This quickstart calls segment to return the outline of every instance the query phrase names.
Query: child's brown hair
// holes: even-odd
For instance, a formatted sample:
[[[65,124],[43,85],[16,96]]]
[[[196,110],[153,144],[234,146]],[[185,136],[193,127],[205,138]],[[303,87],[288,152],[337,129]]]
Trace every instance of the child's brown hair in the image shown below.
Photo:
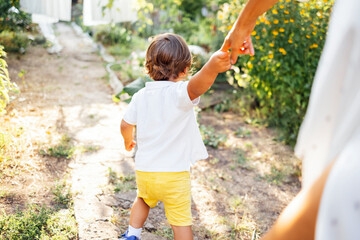
[[[181,73],[185,72],[186,68],[190,67],[192,62],[192,57],[189,49],[185,41],[181,36],[174,34],[168,33],[156,35],[147,50],[145,60],[145,68],[147,73],[152,79],[156,80],[169,80],[176,79]]]

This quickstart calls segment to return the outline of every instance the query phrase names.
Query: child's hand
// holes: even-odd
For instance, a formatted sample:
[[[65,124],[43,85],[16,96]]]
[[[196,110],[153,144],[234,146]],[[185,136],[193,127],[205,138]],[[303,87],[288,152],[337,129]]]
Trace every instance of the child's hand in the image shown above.
[[[128,151],[130,151],[135,147],[136,143],[136,142],[132,140],[131,142],[127,143],[125,141],[125,149]]]
[[[221,73],[226,71],[230,69],[231,67],[230,59],[230,55],[229,52],[220,51],[220,50],[213,54],[207,64],[208,65],[208,69],[216,73]]]

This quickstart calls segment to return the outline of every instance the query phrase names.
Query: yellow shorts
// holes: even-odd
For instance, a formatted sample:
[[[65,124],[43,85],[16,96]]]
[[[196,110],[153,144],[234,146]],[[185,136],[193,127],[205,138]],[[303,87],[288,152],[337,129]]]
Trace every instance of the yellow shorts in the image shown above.
[[[191,204],[191,191],[190,174],[188,171],[182,172],[146,172],[136,171],[136,179],[138,191],[137,193],[137,197],[142,198],[149,207],[155,207],[159,201],[163,201],[165,208],[165,213],[169,223],[175,226],[188,226],[192,225]]]

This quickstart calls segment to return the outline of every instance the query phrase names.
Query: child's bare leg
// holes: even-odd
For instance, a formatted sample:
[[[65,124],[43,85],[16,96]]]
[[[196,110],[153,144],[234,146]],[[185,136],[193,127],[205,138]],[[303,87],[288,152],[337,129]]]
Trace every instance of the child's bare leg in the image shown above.
[[[137,197],[135,200],[131,209],[130,220],[130,226],[132,226],[134,228],[142,228],[148,216],[150,207],[146,204],[142,198]]]
[[[193,240],[193,237],[192,226],[177,226],[171,225],[171,226],[173,230],[174,236],[174,240]]]

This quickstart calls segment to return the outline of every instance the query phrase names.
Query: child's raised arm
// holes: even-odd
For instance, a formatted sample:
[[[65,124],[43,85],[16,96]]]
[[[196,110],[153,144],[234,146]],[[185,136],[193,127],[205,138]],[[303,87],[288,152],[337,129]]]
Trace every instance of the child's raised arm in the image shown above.
[[[217,51],[211,57],[208,62],[204,65],[202,69],[193,76],[190,80],[187,88],[190,99],[193,100],[200,96],[204,93],[211,87],[215,80],[218,74],[227,70],[231,67],[230,61],[230,57],[229,52]]]

